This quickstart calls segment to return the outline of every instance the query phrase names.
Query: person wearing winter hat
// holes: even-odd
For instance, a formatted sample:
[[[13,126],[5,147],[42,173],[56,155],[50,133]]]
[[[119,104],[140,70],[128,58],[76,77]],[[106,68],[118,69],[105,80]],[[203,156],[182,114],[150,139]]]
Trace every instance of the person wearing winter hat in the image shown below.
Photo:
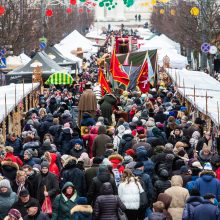
[[[20,210],[14,209],[10,209],[7,216],[3,219],[6,220],[22,220],[21,215],[22,214],[18,211]]]
[[[92,160],[92,166],[85,171],[85,178],[86,182],[87,190],[88,191],[90,184],[91,186],[92,180],[97,174],[99,167],[99,166],[103,161],[103,157],[94,157]]]
[[[82,220],[91,220],[92,218],[92,214],[93,210],[91,206],[89,205],[88,204],[87,198],[85,197],[79,197],[76,202],[77,202],[77,205],[71,209],[72,220],[73,219]]]
[[[28,202],[25,206],[25,207],[27,210],[27,214],[24,218],[24,220],[34,220],[32,219],[41,220],[49,220],[51,219],[47,215],[40,211],[40,205],[38,201],[39,200],[34,199],[33,200]]]
[[[16,193],[12,191],[11,186],[9,180],[5,179],[4,179],[0,181],[0,219],[3,219],[6,215],[7,217],[8,212],[12,206],[15,201],[17,201],[17,197]]]
[[[56,197],[53,204],[52,220],[69,220],[71,219],[71,215],[70,210],[74,207],[76,206],[78,198],[78,194],[76,189],[72,182],[66,182],[62,188],[60,194],[56,196]]]
[[[55,174],[49,172],[49,162],[47,161],[43,161],[41,164],[41,171],[39,175],[37,175],[36,180],[36,191],[38,192],[36,196],[42,206],[45,197],[50,196],[53,202],[54,197],[55,198],[57,191],[58,193],[59,185],[58,180]]]
[[[81,139],[77,139],[72,141],[71,140],[72,149],[70,151],[70,155],[78,159],[79,157],[80,159],[81,154],[84,152],[86,152],[85,148],[84,150],[83,141]]]
[[[198,189],[201,195],[202,196],[203,196],[208,193],[210,193],[214,194],[217,200],[220,201],[220,183],[216,178],[216,176],[214,172],[210,163],[206,163],[204,167],[204,170],[200,173],[200,177],[195,181],[194,188]]]
[[[27,215],[27,208],[26,210],[25,205],[35,199],[31,197],[29,191],[26,189],[22,189],[24,190],[21,190],[19,194],[19,198],[18,201],[15,202],[12,207],[13,209],[17,209],[21,214],[22,218],[23,217]]]

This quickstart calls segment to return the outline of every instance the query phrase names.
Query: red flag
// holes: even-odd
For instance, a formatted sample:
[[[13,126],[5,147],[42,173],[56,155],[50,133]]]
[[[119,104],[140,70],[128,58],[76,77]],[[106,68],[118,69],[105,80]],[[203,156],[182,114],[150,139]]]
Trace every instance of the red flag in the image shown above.
[[[145,59],[141,69],[137,80],[137,84],[140,89],[142,93],[147,93],[149,91],[150,87],[148,72],[148,63],[146,59]]]
[[[102,69],[100,67],[99,70],[99,80],[98,81],[101,86],[102,94],[103,95],[104,95],[104,91],[107,93],[111,93],[111,90],[107,81],[105,77]]]
[[[115,50],[114,48],[112,55],[110,65],[110,71],[112,74],[114,80],[119,82],[127,86],[129,85],[130,80],[128,76],[125,72],[121,70],[121,65],[116,55]]]

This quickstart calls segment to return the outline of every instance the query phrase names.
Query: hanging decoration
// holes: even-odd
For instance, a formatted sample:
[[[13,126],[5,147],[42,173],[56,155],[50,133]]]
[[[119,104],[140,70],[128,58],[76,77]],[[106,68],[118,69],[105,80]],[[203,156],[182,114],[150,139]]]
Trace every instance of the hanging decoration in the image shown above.
[[[192,7],[190,11],[190,14],[193,16],[197,17],[200,13],[200,9],[197,7]]]
[[[73,8],[68,7],[67,9],[66,7],[66,12],[67,14],[71,14],[73,10],[71,9]]]
[[[171,15],[174,16],[176,15],[176,10],[175,9],[171,9],[170,12]]]
[[[123,1],[125,5],[125,6],[130,7],[134,4],[135,1],[133,0],[123,0]]]
[[[51,9],[46,9],[45,15],[48,17],[52,17],[53,15],[53,10]]]
[[[161,13],[162,15],[166,12],[165,11],[164,9],[160,9],[159,13],[160,11],[160,15]]]
[[[70,0],[70,4],[72,5],[76,5],[77,4],[77,0]]]
[[[5,11],[5,8],[4,7],[0,5],[0,16],[4,15]]]

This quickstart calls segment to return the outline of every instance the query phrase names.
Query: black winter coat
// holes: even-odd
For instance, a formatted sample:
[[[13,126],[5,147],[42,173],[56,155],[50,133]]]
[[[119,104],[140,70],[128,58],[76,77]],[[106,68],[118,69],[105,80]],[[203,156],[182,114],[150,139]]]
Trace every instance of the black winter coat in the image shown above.
[[[117,211],[118,213],[118,208],[120,208],[124,211],[126,208],[118,196],[113,195],[113,191],[112,187],[110,183],[105,183],[104,185],[103,183],[102,194],[103,195],[98,196],[95,203],[94,212],[94,220],[118,220]]]
[[[155,117],[154,115],[155,122],[165,123],[163,122],[165,122],[167,118],[166,114],[162,113],[164,112],[158,111],[160,112],[156,113]]]
[[[14,150],[13,154],[16,156],[21,156],[22,146],[22,142],[20,138],[16,138],[16,140],[12,142],[11,140],[7,138],[5,144],[5,146],[9,146],[13,147]]]
[[[26,215],[24,218],[24,220],[50,220],[50,218],[48,217],[49,216],[41,212],[40,212],[38,213],[34,216],[30,216]]]
[[[61,171],[60,175],[61,179],[60,184],[60,188],[62,188],[66,182],[72,182],[75,187],[79,196],[84,196],[86,193],[86,184],[85,177],[84,173],[80,169],[76,167],[76,161],[72,158],[68,160]]]
[[[26,203],[22,203],[22,201],[20,199],[16,202],[15,202],[11,208],[16,209],[21,213],[21,216],[22,218],[26,216],[27,214],[27,208],[26,210],[25,206],[27,203],[32,201],[36,199],[30,198],[28,202]]]
[[[61,154],[69,154],[69,152],[71,148],[70,142],[72,138],[71,130],[69,129],[63,129],[61,133],[60,134],[59,139],[60,149],[59,149]]]
[[[133,134],[124,134],[122,137],[122,138],[119,144],[119,149],[118,153],[123,156],[124,156],[126,151],[129,149],[131,149],[134,143],[133,139],[135,138],[131,135]]]
[[[95,202],[96,198],[100,195],[101,195],[101,191],[104,183],[109,182],[110,182],[113,189],[113,194],[116,195],[117,193],[117,187],[114,178],[108,173],[102,173],[104,174],[99,174],[95,177],[93,178],[91,186],[89,187],[88,196],[89,203]]]
[[[42,204],[45,198],[44,193],[44,189],[46,185],[46,187],[47,192],[48,192],[51,199],[53,201],[56,196],[56,195],[59,190],[59,185],[58,180],[55,174],[49,172],[45,175],[41,173],[36,177],[36,183],[35,183],[37,187],[37,192],[36,197],[39,201],[42,206]]]
[[[105,95],[104,100],[104,102],[100,105],[100,109],[102,113],[102,115],[103,117],[108,119],[109,124],[111,125],[112,121],[112,117],[111,119],[112,113],[112,107],[116,104],[117,100],[115,97],[109,94],[107,95]]]

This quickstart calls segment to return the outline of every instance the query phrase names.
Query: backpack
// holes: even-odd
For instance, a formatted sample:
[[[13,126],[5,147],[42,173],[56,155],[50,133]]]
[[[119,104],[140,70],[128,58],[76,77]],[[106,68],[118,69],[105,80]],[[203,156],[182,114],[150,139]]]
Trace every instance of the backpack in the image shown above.
[[[113,172],[116,185],[118,187],[121,181],[121,174],[118,169],[119,167],[112,169],[112,173]]]

